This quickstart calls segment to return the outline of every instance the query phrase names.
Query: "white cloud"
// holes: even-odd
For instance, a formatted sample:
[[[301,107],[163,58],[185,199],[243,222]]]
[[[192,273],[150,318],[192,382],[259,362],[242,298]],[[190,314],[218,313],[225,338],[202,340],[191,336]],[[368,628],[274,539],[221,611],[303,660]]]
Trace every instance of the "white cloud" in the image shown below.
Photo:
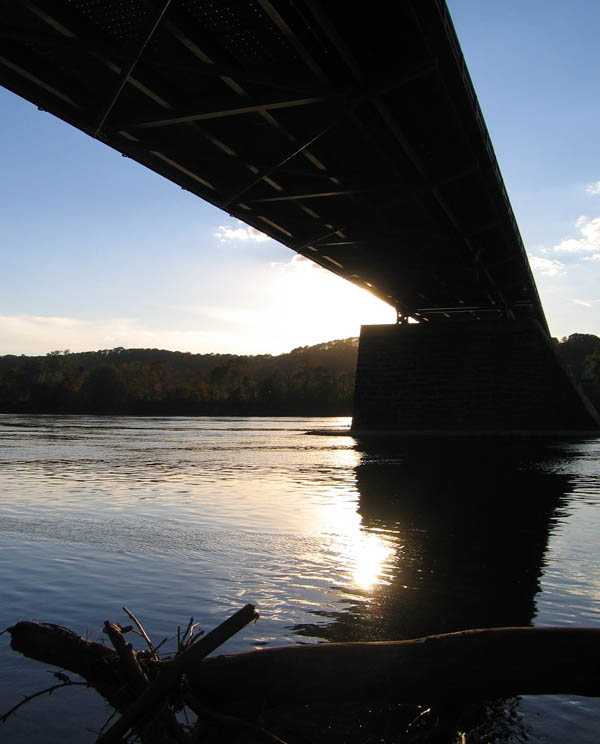
[[[191,314],[201,319],[201,322],[209,322],[212,328],[215,324],[213,321],[218,321],[221,325],[218,327],[222,328],[228,325],[232,327],[244,328],[251,327],[260,321],[260,317],[258,311],[242,306],[216,305],[189,304],[187,305],[171,305],[167,308],[182,314]],[[197,323],[196,318],[193,322]]]
[[[228,226],[221,225],[214,234],[221,244],[234,241],[247,241],[264,242],[272,239],[270,237],[252,227],[244,225],[240,222],[240,226],[235,228]]]
[[[317,271],[324,272],[324,276],[331,274],[314,262],[307,258],[299,254],[295,254],[289,261],[283,262],[272,262],[271,266],[284,273],[288,272],[292,272],[296,273],[301,272],[303,273],[315,270]]]
[[[52,350],[67,348],[74,352],[120,347],[133,348],[164,348],[176,350],[229,351],[232,347],[232,340],[222,330],[206,331],[170,329],[162,330],[154,329],[133,318],[111,318],[99,320],[83,320],[67,317],[17,315],[13,316],[0,316],[0,354],[44,355]]]
[[[600,303],[600,300],[585,300],[573,299],[572,297],[571,302],[573,303],[584,307],[589,308],[593,307],[594,304]]]
[[[581,236],[580,238],[566,238],[552,248],[556,253],[574,254],[582,254],[600,252],[600,217],[593,219],[581,215],[577,220],[576,224]]]
[[[586,191],[588,193],[594,195],[600,195],[600,180],[587,186]]]
[[[0,316],[0,354],[44,354],[51,350],[67,348],[78,351],[108,347],[113,339],[118,337],[125,329],[129,328],[132,321],[128,319],[115,319],[109,322],[95,323],[68,317],[18,315],[14,316]],[[121,345],[115,342],[114,346]]]
[[[544,276],[558,276],[563,275],[566,273],[564,264],[557,260],[536,256],[530,256],[529,259],[530,264],[534,272]]]

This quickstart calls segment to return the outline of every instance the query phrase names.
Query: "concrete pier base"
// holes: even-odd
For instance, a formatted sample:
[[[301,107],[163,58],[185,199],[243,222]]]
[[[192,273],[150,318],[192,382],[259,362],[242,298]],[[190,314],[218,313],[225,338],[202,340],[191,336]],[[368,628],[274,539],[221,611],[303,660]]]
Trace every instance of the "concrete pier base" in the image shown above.
[[[545,434],[586,433],[600,432],[600,418],[559,356],[553,342],[536,322],[520,321],[480,321],[453,323],[362,326],[360,338],[352,431],[419,433]]]

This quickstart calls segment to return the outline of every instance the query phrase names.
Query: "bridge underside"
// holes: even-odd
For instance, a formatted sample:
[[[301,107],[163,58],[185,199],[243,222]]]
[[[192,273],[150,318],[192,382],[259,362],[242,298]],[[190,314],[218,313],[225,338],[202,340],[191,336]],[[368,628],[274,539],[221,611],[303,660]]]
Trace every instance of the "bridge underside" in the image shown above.
[[[368,8],[302,0],[223,0],[30,0],[0,0],[3,21],[0,84],[66,121],[394,306],[401,316],[411,316],[425,323],[493,317],[534,317],[544,326],[543,312],[489,138],[445,3],[441,0],[409,0],[392,4],[372,2]]]
[[[600,429],[600,418],[560,358],[553,342],[535,321],[523,320],[508,322],[490,320],[463,324],[426,324],[363,326],[360,339],[353,423],[354,432],[403,432],[407,434],[549,434],[584,433]]]

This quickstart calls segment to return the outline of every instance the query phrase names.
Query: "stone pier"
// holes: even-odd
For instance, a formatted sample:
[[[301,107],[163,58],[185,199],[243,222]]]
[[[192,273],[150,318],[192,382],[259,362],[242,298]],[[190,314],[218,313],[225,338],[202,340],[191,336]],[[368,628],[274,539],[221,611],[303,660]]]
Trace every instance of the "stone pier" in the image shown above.
[[[591,433],[600,431],[600,418],[559,356],[553,342],[536,321],[478,321],[418,324],[362,326],[357,367],[353,423],[352,431],[447,434],[539,434]]]

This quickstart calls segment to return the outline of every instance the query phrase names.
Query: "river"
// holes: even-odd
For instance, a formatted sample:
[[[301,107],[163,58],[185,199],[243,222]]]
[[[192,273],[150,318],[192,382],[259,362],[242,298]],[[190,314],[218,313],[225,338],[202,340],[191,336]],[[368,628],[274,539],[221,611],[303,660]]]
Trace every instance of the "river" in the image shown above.
[[[23,618],[62,624],[91,639],[101,639],[104,619],[125,623],[124,604],[138,616],[154,641],[170,637],[192,617],[207,630],[248,602],[256,604],[262,618],[226,644],[225,652],[310,641],[402,639],[465,628],[514,625],[599,626],[600,618],[600,440],[382,440],[361,441],[335,433],[349,425],[349,418],[149,418],[0,415],[0,630]],[[476,724],[492,736],[484,741],[597,744],[600,702],[590,698],[547,696],[515,698],[489,707]],[[35,699],[0,729],[0,740],[32,744],[93,742],[107,715],[103,704],[82,687]],[[1,709],[56,681],[48,669],[11,651],[7,634],[0,637]],[[306,432],[330,429],[327,437]]]

